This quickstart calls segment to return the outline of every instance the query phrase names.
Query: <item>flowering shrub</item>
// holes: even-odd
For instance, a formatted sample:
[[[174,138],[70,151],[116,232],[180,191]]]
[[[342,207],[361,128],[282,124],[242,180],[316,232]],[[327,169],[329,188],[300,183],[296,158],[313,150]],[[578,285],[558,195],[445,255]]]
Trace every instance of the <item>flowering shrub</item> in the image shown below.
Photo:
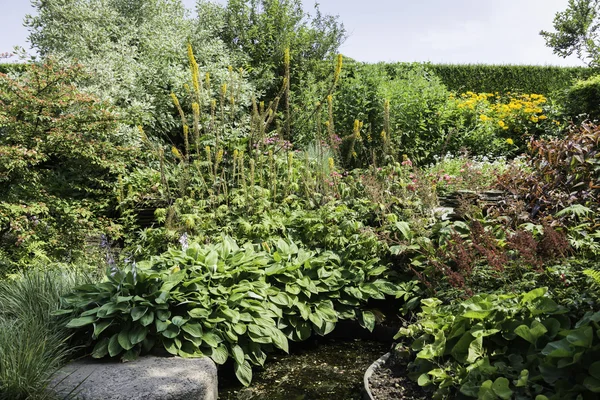
[[[449,151],[455,151],[464,146],[476,154],[510,155],[524,150],[529,137],[537,137],[558,132],[561,128],[561,122],[557,119],[558,112],[545,96],[539,94],[487,93],[466,92],[457,96],[450,96],[450,106],[453,110],[456,134],[448,140]]]

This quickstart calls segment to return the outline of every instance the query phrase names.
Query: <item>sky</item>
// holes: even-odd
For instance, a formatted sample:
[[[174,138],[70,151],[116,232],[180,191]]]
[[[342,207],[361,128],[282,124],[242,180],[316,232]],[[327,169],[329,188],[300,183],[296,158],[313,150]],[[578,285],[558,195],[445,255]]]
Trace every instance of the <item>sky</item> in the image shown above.
[[[553,54],[539,34],[540,30],[552,30],[552,22],[556,12],[566,9],[569,0],[334,0],[319,0],[319,8],[323,14],[337,15],[344,24],[349,36],[340,49],[341,53],[358,61],[373,62],[383,61],[449,63],[519,64],[539,65],[584,65],[575,57],[564,59]],[[0,53],[10,52],[15,44],[28,49],[27,37],[28,31],[22,24],[24,15],[34,12],[29,0],[0,0]],[[314,9],[314,0],[303,0],[305,10],[311,13]],[[191,11],[195,9],[195,0],[182,0]],[[216,0],[223,4],[227,0]]]

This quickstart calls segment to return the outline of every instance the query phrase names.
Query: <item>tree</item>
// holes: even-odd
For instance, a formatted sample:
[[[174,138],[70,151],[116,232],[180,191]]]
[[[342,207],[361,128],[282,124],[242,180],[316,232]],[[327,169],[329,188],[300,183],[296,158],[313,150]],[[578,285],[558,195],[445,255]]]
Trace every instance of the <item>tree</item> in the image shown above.
[[[285,49],[289,48],[292,70],[304,70],[312,62],[332,57],[338,50],[345,37],[345,29],[336,17],[322,14],[315,3],[315,17],[304,12],[301,0],[228,0],[227,4],[221,11],[222,22],[218,34],[229,48],[248,56],[248,67],[251,79],[256,82],[259,88],[272,92],[276,84],[273,79],[282,72]],[[205,0],[198,0],[199,20],[205,20],[204,13],[209,9],[214,16],[214,5],[210,6]]]
[[[197,54],[200,67],[211,74],[215,82],[219,83],[219,75],[227,75],[227,65],[236,63],[221,40],[194,22],[180,0],[31,0],[38,14],[26,16],[25,24],[30,30],[29,41],[42,57],[53,55],[69,63],[76,61],[84,65],[91,75],[85,84],[86,90],[110,101],[128,114],[130,125],[143,123],[149,133],[154,135],[172,131],[179,125],[169,96],[170,92],[183,93],[185,83],[189,81],[189,73],[186,48],[188,42],[192,43]]]
[[[585,62],[590,66],[600,66],[600,39],[599,35],[600,23],[599,15],[600,9],[600,0],[569,0],[568,6],[566,10],[556,14],[553,25],[556,32],[541,31],[540,33],[546,41],[546,45],[554,49],[554,53],[564,58],[573,54]]]

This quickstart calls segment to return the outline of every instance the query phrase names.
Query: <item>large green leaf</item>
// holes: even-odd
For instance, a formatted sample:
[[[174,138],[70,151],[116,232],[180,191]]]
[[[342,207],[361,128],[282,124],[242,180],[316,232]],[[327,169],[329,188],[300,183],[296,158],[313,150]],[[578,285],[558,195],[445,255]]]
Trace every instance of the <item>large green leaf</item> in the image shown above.
[[[201,324],[194,322],[189,322],[180,327],[182,330],[187,333],[196,338],[201,338],[203,334],[203,332]]]
[[[106,329],[111,325],[113,321],[111,320],[106,320],[102,321],[96,322],[94,324],[94,328],[93,337],[98,338],[102,332]]]
[[[210,355],[211,359],[216,363],[220,365],[225,363],[227,361],[228,355],[227,347],[226,346],[221,344],[215,348],[212,348],[212,351]]]
[[[102,339],[96,343],[92,352],[92,357],[95,358],[101,358],[105,357],[108,353],[109,338],[104,338]]]
[[[126,330],[122,330],[118,335],[118,342],[121,347],[125,350],[129,350],[134,347],[129,338],[129,332]]]
[[[118,335],[120,334],[114,334],[110,339],[109,343],[108,344],[108,352],[111,357],[115,357],[117,355],[122,351],[122,347],[120,345],[118,341]]]
[[[148,307],[138,306],[135,307],[131,309],[131,316],[133,321],[137,321],[138,320],[144,316],[148,310]]]
[[[236,344],[231,349],[232,356],[235,361],[238,365],[243,363],[245,358],[244,356],[244,352],[241,346],[240,346]]]
[[[245,386],[249,386],[252,380],[252,369],[250,365],[246,360],[241,364],[234,362],[234,368],[235,374],[239,381]]]
[[[150,310],[145,313],[144,316],[141,317],[139,321],[140,321],[141,325],[146,326],[150,325],[154,320],[154,312]]]
[[[136,325],[130,330],[129,335],[129,339],[133,345],[141,342],[144,341],[148,333],[148,328],[144,326],[138,325]]]
[[[546,327],[541,323],[535,320],[534,320],[530,328],[525,325],[521,325],[517,327],[514,331],[517,335],[521,337],[530,343],[534,345],[537,341],[537,339],[544,335],[547,331]]]
[[[66,326],[68,328],[77,328],[85,326],[93,323],[99,319],[95,316],[95,315],[92,315],[88,316],[71,319],[69,322]]]

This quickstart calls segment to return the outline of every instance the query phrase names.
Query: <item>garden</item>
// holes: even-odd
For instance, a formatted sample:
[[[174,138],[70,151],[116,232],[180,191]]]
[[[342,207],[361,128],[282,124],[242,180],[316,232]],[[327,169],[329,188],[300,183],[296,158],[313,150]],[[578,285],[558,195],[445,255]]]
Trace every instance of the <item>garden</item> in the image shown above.
[[[219,367],[221,398],[290,398],[291,394],[274,391],[283,376],[329,364],[343,385],[326,393],[300,386],[293,398],[361,398],[363,373],[369,365],[387,353],[366,384],[373,399],[596,399],[600,392],[600,152],[600,81],[595,61],[581,68],[389,63],[365,64],[337,54],[346,32],[335,16],[305,14],[298,0],[230,0],[223,6],[200,0],[193,19],[179,1],[72,0],[67,8],[59,0],[33,1],[37,14],[24,19],[39,59],[0,65],[0,399],[55,399],[52,377],[66,362],[83,357],[128,362],[159,352],[182,358],[210,357]],[[559,55],[578,38],[560,22],[580,23],[571,7],[555,20],[556,33],[541,33]],[[596,47],[587,47],[591,60],[600,60]]]

